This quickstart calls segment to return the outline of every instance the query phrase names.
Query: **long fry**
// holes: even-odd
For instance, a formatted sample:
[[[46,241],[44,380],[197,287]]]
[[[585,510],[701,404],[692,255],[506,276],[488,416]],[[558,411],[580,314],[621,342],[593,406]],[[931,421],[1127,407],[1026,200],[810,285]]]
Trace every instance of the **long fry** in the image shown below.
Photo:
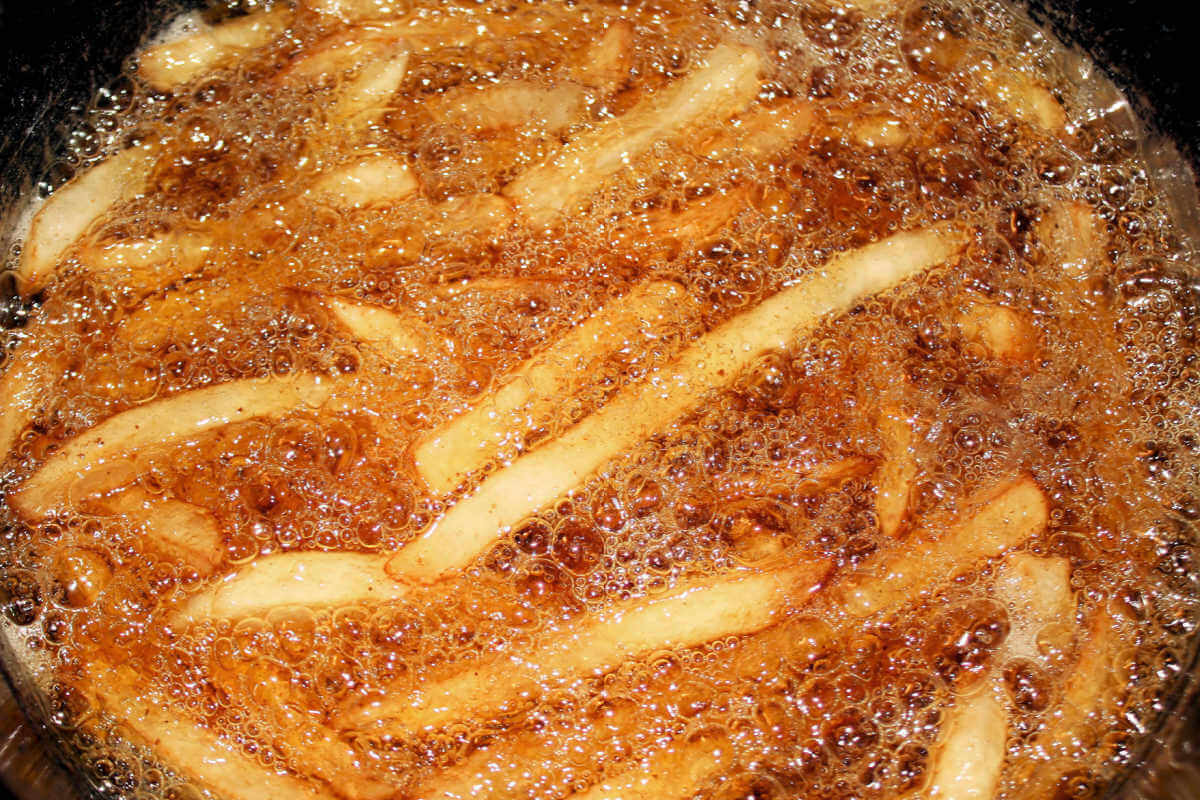
[[[621,117],[604,123],[570,142],[552,157],[522,174],[505,188],[504,193],[514,200],[531,223],[541,226],[549,223],[559,214],[570,210],[656,143],[679,133],[700,122],[718,122],[748,106],[758,92],[758,76],[762,67],[762,58],[756,51],[723,43],[710,52],[704,66],[660,93],[643,101]]]
[[[11,505],[28,518],[45,518],[69,503],[70,489],[90,473],[147,449],[171,445],[220,427],[258,417],[279,417],[300,408],[318,406],[332,394],[336,380],[310,375],[292,375],[267,379],[244,379],[185,393],[130,409],[106,420],[66,443],[8,498]],[[106,488],[102,480],[88,487],[94,492]]]
[[[165,287],[196,272],[206,261],[214,249],[213,239],[206,234],[173,231],[147,238],[129,239],[103,243],[88,248],[80,254],[80,261],[89,273],[106,278],[114,284],[148,293]]]
[[[591,380],[599,361],[621,350],[689,324],[699,315],[698,306],[677,283],[657,281],[644,284],[604,307],[523,365],[507,378],[504,385],[472,409],[433,430],[418,443],[414,455],[421,476],[435,493],[450,492],[468,475],[486,465],[508,441],[548,417],[561,402]]]
[[[378,155],[360,159],[319,176],[306,193],[309,197],[340,208],[349,209],[384,206],[394,204],[414,194],[419,188],[418,181],[406,164],[393,156]]]
[[[960,698],[949,711],[933,756],[930,780],[921,795],[929,800],[990,800],[994,797],[1006,753],[1007,715],[1004,705],[996,695],[1003,689],[988,680],[983,687],[977,687],[970,696]]]
[[[167,699],[143,686],[131,669],[94,663],[89,666],[84,688],[99,708],[117,719],[124,734],[132,741],[150,748],[165,763],[188,779],[228,800],[272,800],[291,799],[338,800],[338,795],[313,783],[267,769],[238,748],[174,709]]]
[[[258,559],[243,569],[215,582],[190,598],[173,618],[179,625],[203,619],[224,618],[234,619],[262,614],[277,606],[300,605],[319,608],[332,607],[357,602],[379,603],[402,598],[411,593],[411,586],[394,581],[383,571],[383,560],[375,555],[345,552],[291,552],[271,555]]]
[[[400,86],[407,72],[409,59],[409,51],[402,51],[389,59],[372,62],[361,69],[341,90],[329,113],[335,123],[344,124],[355,130],[365,130],[374,124]]]
[[[271,11],[239,17],[213,26],[205,26],[198,32],[146,49],[138,59],[138,75],[153,88],[160,91],[169,91],[231,64],[249,51],[265,46],[283,32],[291,22],[292,14],[283,4]]]
[[[941,226],[900,234],[833,259],[757,307],[724,324],[693,343],[674,362],[618,394],[609,403],[554,440],[529,453],[485,480],[475,493],[461,501],[430,528],[393,557],[387,569],[394,577],[428,580],[469,563],[489,546],[499,534],[576,486],[611,459],[633,447],[690,410],[713,390],[725,386],[766,351],[790,346],[828,316],[842,313],[868,297],[878,294],[953,257],[966,240],[954,227]]]
[[[488,718],[548,687],[566,684],[581,677],[602,675],[624,662],[664,649],[693,647],[724,636],[751,633],[778,621],[789,605],[801,605],[825,577],[829,564],[817,563],[748,575],[738,574],[692,581],[658,598],[619,602],[584,623],[551,634],[530,651],[494,659],[440,681],[426,682],[415,697],[395,692],[345,708],[336,720],[339,725],[351,728],[375,727],[380,722],[391,733],[428,730],[457,719]]]
[[[403,357],[420,357],[438,349],[435,332],[415,315],[393,311],[377,306],[353,302],[340,297],[330,296],[325,299],[326,306],[335,319],[355,338],[369,345],[385,359],[392,360]]]
[[[146,183],[156,159],[156,153],[149,147],[131,147],[105,160],[78,175],[51,195],[35,215],[25,240],[16,273],[22,292],[29,294],[41,289],[53,275],[56,266],[70,248],[92,225],[112,207],[135,198],[145,190]]]
[[[184,561],[203,575],[209,574],[220,562],[224,555],[220,529],[212,515],[195,505],[171,498],[153,495],[138,487],[132,487],[96,503],[107,512],[121,517],[130,525],[135,527],[155,550]]]
[[[897,535],[906,519],[911,491],[917,472],[917,465],[913,449],[913,434],[911,421],[895,408],[886,408],[881,415],[879,426],[884,442],[884,460],[880,468],[876,493],[875,506],[879,527],[884,536],[893,537]]]

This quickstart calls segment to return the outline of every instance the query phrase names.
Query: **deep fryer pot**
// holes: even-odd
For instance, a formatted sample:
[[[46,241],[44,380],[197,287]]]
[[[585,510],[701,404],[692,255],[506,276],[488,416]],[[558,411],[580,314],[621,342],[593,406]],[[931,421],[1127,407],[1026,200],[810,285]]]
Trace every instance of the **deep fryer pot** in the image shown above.
[[[101,87],[118,85],[124,60],[154,27],[180,9],[202,5],[202,0],[0,0],[0,228],[16,201],[44,181],[62,181],[62,176],[45,175],[43,167],[64,144],[72,114],[83,110]],[[1195,48],[1183,4],[1171,0],[1026,0],[1033,18],[1085,52],[1111,76],[1151,131],[1150,167],[1196,236],[1189,243],[1200,252],[1200,208],[1195,177],[1174,156],[1176,149],[1186,164],[1200,165],[1200,82],[1195,80]],[[0,800],[82,800],[94,795],[60,764],[53,736],[39,720],[42,708],[0,639]],[[1174,711],[1144,756],[1146,762],[1112,793],[1114,797],[1142,800],[1193,800],[1200,797],[1200,706],[1187,686],[1173,698]],[[25,310],[13,291],[11,278],[0,273],[0,325],[20,324]],[[1192,662],[1190,673],[1200,678],[1200,662]],[[0,607],[9,600],[0,586]]]

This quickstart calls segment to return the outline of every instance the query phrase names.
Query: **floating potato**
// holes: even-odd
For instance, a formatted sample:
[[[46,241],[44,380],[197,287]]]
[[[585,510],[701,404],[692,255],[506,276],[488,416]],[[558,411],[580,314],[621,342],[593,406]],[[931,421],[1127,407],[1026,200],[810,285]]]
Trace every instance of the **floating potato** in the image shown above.
[[[585,119],[587,98],[584,88],[578,85],[565,84],[549,87],[529,80],[507,80],[480,87],[470,86],[453,89],[426,102],[423,109],[437,122],[468,133],[500,129],[527,128],[545,135],[553,135]]]
[[[918,467],[913,449],[913,433],[911,421],[896,408],[885,408],[880,415],[879,427],[884,443],[883,461],[878,474],[875,503],[876,515],[881,532],[888,537],[896,537],[907,517],[910,495],[917,475]]]
[[[504,189],[504,194],[512,199],[531,225],[544,226],[553,222],[560,214],[569,212],[657,142],[674,137],[701,123],[716,123],[740,111],[753,101],[758,91],[758,77],[762,68],[762,57],[751,48],[722,44],[711,50],[702,66],[684,78],[639,103],[621,117],[606,121],[571,141],[558,152],[520,175]]]
[[[396,312],[377,306],[349,301],[343,298],[330,296],[325,298],[325,303],[334,318],[355,338],[369,345],[387,361],[406,357],[425,358],[440,349],[435,332],[414,314]]]
[[[401,37],[391,26],[361,26],[331,35],[313,45],[312,49],[295,58],[272,79],[277,86],[298,86],[331,82],[342,74],[353,71],[365,63],[382,58],[405,47]]]
[[[96,494],[115,487],[106,484],[104,468],[147,450],[158,450],[224,426],[258,417],[280,417],[299,409],[320,406],[337,387],[337,379],[308,375],[289,375],[264,379],[243,379],[187,392],[132,408],[113,416],[65,443],[8,497],[9,504],[30,519],[41,519],[66,508],[72,500],[72,490],[86,479],[87,493]]]
[[[419,190],[419,183],[406,163],[393,155],[379,154],[356,159],[350,163],[320,174],[306,192],[307,196],[317,201],[348,210],[391,206],[412,195]]]
[[[732,763],[732,748],[725,736],[701,736],[690,740],[675,742],[644,758],[639,769],[632,770],[602,782],[584,791],[571,794],[572,800],[685,800],[692,797],[703,783],[719,774]]]
[[[628,80],[632,66],[632,59],[635,39],[632,25],[623,20],[616,20],[609,25],[600,39],[588,50],[579,64],[574,66],[572,74],[580,83],[604,93],[614,91]]]
[[[709,161],[723,162],[735,159],[763,159],[773,156],[802,140],[813,127],[816,117],[812,104],[805,101],[789,100],[768,108],[756,108],[740,115],[730,122],[707,132],[684,146],[696,155]]]
[[[1041,557],[1026,553],[1013,553],[1006,558],[997,575],[995,582],[995,594],[1005,604],[1009,615],[1009,632],[1002,647],[1003,658],[1046,661],[1039,643],[1039,635],[1045,630],[1069,632],[1074,629],[1075,597],[1070,585],[1070,562],[1063,557]],[[1048,643],[1056,650],[1065,650],[1071,642],[1060,638]]]
[[[1001,690],[990,681],[985,681],[982,687],[976,685],[969,695],[958,697],[947,713],[931,756],[930,779],[920,796],[929,800],[990,800],[995,796],[1005,758],[1008,727],[1005,707],[997,695]]]
[[[975,64],[974,69],[986,93],[1016,119],[1052,135],[1061,136],[1066,132],[1067,116],[1060,103],[1046,87],[1029,74],[1021,70],[999,65],[985,57]]]
[[[279,36],[291,23],[292,11],[281,4],[272,10],[234,18],[216,25],[204,25],[195,33],[148,48],[137,58],[137,75],[157,91],[170,91],[232,64],[253,50],[264,47]]]
[[[154,495],[138,487],[131,487],[120,492],[94,502],[106,512],[120,517],[143,537],[145,542],[156,552],[183,561],[203,576],[210,574],[224,558],[223,538],[217,522],[209,512],[193,504],[160,495]]]
[[[693,322],[699,315],[698,305],[674,282],[656,281],[639,286],[601,309],[506,376],[504,384],[468,411],[426,434],[414,449],[414,459],[421,476],[435,493],[444,494],[454,489],[464,478],[493,460],[502,448],[549,416],[562,404],[562,398],[572,396],[593,380],[598,362],[618,351],[633,346],[641,339],[654,339]]]
[[[407,72],[410,53],[406,50],[386,60],[374,61],[361,68],[340,90],[328,112],[330,120],[336,124],[344,125],[356,131],[363,131],[375,125],[383,111],[387,110],[392,98],[399,89]]]
[[[1037,331],[1024,315],[1012,308],[981,300],[974,300],[958,317],[957,326],[964,337],[982,348],[990,358],[1009,363],[1027,362],[1037,354]]]
[[[856,144],[869,149],[898,149],[907,144],[910,138],[910,133],[905,123],[894,115],[876,114],[856,118],[851,125],[851,138]]]
[[[1098,274],[1106,263],[1104,230],[1102,221],[1090,206],[1083,202],[1055,203],[1043,215],[1036,227],[1037,236],[1048,256],[1058,262],[1064,274],[1074,279]]]
[[[52,278],[59,263],[94,223],[116,206],[131,200],[144,192],[158,153],[146,147],[131,147],[89,168],[55,191],[35,214],[25,239],[16,272],[21,291],[27,295],[40,290]]]

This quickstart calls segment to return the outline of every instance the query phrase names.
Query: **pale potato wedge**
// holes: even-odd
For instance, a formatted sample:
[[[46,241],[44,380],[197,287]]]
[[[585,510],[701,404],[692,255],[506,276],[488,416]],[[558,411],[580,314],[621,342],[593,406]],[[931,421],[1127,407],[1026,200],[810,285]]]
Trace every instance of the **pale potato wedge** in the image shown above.
[[[224,547],[220,528],[213,516],[206,510],[190,503],[159,495],[154,495],[138,487],[132,487],[95,501],[95,505],[110,514],[120,517],[128,525],[139,532],[150,547],[157,552],[177,559],[189,565],[201,576],[211,574],[224,558]]]
[[[79,260],[87,271],[112,284],[147,294],[164,288],[199,271],[213,253],[215,245],[212,237],[204,233],[172,231],[150,237],[103,242],[88,246],[80,253]]]
[[[584,622],[549,633],[530,649],[486,661],[439,681],[426,681],[415,695],[391,690],[369,701],[355,701],[337,715],[336,723],[344,728],[382,730],[398,736],[434,729],[459,719],[488,719],[525,703],[538,694],[587,676],[600,676],[626,662],[660,650],[694,647],[721,637],[753,633],[779,621],[788,608],[802,605],[825,577],[830,565],[816,563],[751,574],[737,573],[687,581],[661,596],[618,602]]]
[[[910,497],[918,469],[914,452],[912,421],[897,408],[889,407],[882,410],[879,423],[880,432],[884,443],[883,462],[878,472],[875,503],[875,509],[880,531],[887,537],[897,537],[907,517]]]
[[[264,614],[273,608],[292,605],[319,608],[335,607],[358,602],[381,603],[409,596],[412,586],[392,580],[383,570],[384,559],[376,555],[350,552],[304,552],[279,553],[261,558],[217,580],[193,596],[172,616],[175,622],[182,625],[206,619],[235,619]]]
[[[357,159],[348,164],[320,174],[305,193],[311,199],[345,210],[355,210],[393,205],[417,192],[421,186],[406,163],[393,155],[378,154]]]
[[[514,200],[518,208],[531,224],[541,227],[550,224],[561,214],[572,210],[624,168],[658,142],[679,135],[695,125],[717,123],[740,111],[751,103],[757,94],[763,57],[747,47],[724,44],[713,49],[702,66],[683,79],[641,102],[621,117],[602,123],[571,141],[550,158],[526,171],[505,187],[504,194]]]
[[[38,291],[53,277],[60,262],[89,228],[115,206],[130,201],[144,192],[157,157],[155,150],[148,147],[131,147],[89,168],[55,191],[36,212],[24,241],[16,272],[21,292],[27,295]]]
[[[199,78],[231,65],[249,52],[265,46],[282,34],[291,23],[293,13],[283,4],[279,4],[274,10],[234,18],[216,25],[202,25],[197,32],[152,47],[144,51],[137,59],[137,75],[154,89],[165,92],[178,88]]]
[[[711,392],[727,385],[766,351],[790,347],[829,316],[843,313],[865,298],[887,290],[954,257],[965,242],[965,235],[954,227],[942,226],[897,235],[833,259],[756,307],[727,322],[694,342],[671,363],[617,394],[610,402],[558,437],[516,460],[512,465],[491,475],[473,494],[459,502],[423,534],[395,555],[387,567],[393,576],[426,581],[470,563],[510,527],[578,485],[609,461],[696,407]]]
[[[985,681],[983,687],[975,686],[969,696],[959,696],[948,712],[931,758],[930,779],[920,796],[929,800],[992,800],[998,787],[1006,752],[1007,730],[1007,712],[999,696],[1000,689],[991,681]]]
[[[11,506],[30,519],[44,518],[68,507],[78,494],[95,494],[115,487],[105,485],[105,475],[89,476],[116,462],[126,461],[144,450],[169,447],[223,426],[259,417],[280,417],[299,409],[317,407],[331,395],[338,380],[314,375],[289,375],[265,379],[245,379],[187,392],[132,408],[108,419],[74,438],[52,454],[8,499]],[[86,479],[86,490],[79,491]]]
[[[1071,644],[1064,636],[1074,629],[1075,595],[1070,586],[1070,562],[1063,557],[1041,557],[1026,553],[1013,553],[1007,557],[998,572],[995,582],[995,595],[1007,607],[1009,615],[1009,632],[1002,646],[1001,658],[1042,661],[1046,658],[1039,644],[1039,636],[1046,631],[1056,635],[1040,642],[1060,652]]]
[[[982,300],[973,300],[957,318],[957,327],[965,338],[983,349],[990,358],[1011,364],[1030,361],[1037,354],[1037,333],[1032,323],[1022,314],[1013,308]]]
[[[256,760],[244,754],[238,746],[223,739],[180,711],[166,697],[150,690],[129,668],[93,663],[88,665],[83,688],[98,708],[110,715],[118,722],[121,732],[132,742],[149,748],[155,756],[187,779],[227,800],[340,800],[339,794],[303,779],[267,769]]]
[[[436,334],[430,327],[414,314],[394,311],[378,306],[350,301],[342,297],[328,296],[324,301],[332,316],[356,339],[371,347],[386,360],[395,360],[399,358],[422,358],[441,349]]]
[[[585,119],[587,93],[582,85],[564,84],[550,87],[530,80],[506,80],[481,87],[461,87],[434,98],[424,104],[425,110],[438,122],[471,133],[502,129],[525,128],[543,135],[553,135]]]
[[[505,377],[503,385],[470,410],[433,430],[419,441],[414,451],[415,463],[423,479],[433,491],[442,495],[453,490],[464,478],[490,462],[511,440],[552,415],[564,397],[569,397],[591,381],[599,361],[626,347],[637,350],[643,340],[655,340],[667,332],[691,325],[699,316],[699,306],[676,282],[655,281],[640,285],[602,308]]]
[[[388,59],[371,62],[363,67],[341,87],[328,112],[330,121],[337,125],[343,125],[355,131],[363,131],[376,124],[382,112],[386,110],[393,96],[397,92],[407,73],[410,52],[404,50]]]

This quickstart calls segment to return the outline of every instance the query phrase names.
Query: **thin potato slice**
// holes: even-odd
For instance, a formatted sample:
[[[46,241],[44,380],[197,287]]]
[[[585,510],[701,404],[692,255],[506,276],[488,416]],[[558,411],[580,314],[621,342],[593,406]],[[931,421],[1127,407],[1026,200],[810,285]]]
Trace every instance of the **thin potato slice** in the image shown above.
[[[696,341],[672,363],[618,394],[607,404],[556,439],[527,454],[485,480],[474,494],[459,502],[422,535],[394,556],[387,567],[392,576],[426,581],[470,563],[507,529],[578,485],[614,457],[631,448],[691,410],[711,392],[727,385],[766,351],[789,347],[829,316],[842,313],[868,297],[887,290],[952,258],[965,242],[965,236],[954,227],[942,226],[898,235],[835,258],[755,308],[727,322]]]
[[[116,719],[125,735],[134,743],[150,748],[157,757],[189,780],[215,793],[226,800],[273,800],[290,799],[338,800],[339,795],[305,780],[266,769],[257,761],[244,754],[238,746],[224,740],[174,708],[167,698],[148,691],[130,669],[93,663],[89,667],[83,687],[98,707]]]
[[[880,530],[886,537],[896,537],[907,517],[910,494],[916,477],[918,468],[913,450],[913,433],[911,421],[896,408],[885,408],[880,418],[880,429],[884,442],[883,464],[880,468],[875,503],[876,514]]]
[[[419,473],[433,491],[442,495],[451,491],[467,476],[492,461],[504,445],[550,415],[560,403],[590,381],[600,360],[622,349],[637,346],[638,340],[659,338],[664,332],[691,324],[700,314],[697,305],[677,283],[656,280],[639,286],[598,311],[512,373],[504,385],[472,409],[432,431],[416,445],[414,456]]]
[[[274,10],[236,18],[211,26],[205,26],[198,32],[147,49],[137,58],[138,75],[153,88],[159,91],[170,91],[232,64],[250,51],[266,46],[283,32],[291,22],[292,12],[282,4]]]
[[[799,606],[820,585],[830,566],[824,562],[752,574],[735,574],[690,581],[659,597],[618,602],[586,621],[551,633],[530,650],[485,662],[443,680],[424,683],[416,696],[393,691],[367,702],[358,702],[342,711],[336,720],[340,726],[357,729],[382,727],[392,734],[404,734],[433,729],[459,719],[489,719],[548,689],[566,685],[581,677],[603,675],[626,661],[635,660],[657,650],[694,647],[724,636],[753,633],[777,622],[788,607]]]
[[[704,65],[685,78],[640,103],[621,117],[601,124],[570,142],[546,161],[526,171],[505,188],[504,194],[515,201],[519,209],[532,224],[542,226],[551,223],[559,214],[570,211],[630,163],[660,141],[677,135],[700,123],[715,123],[741,110],[753,101],[757,93],[762,60],[758,52],[745,47],[723,44],[710,51]]]
[[[948,713],[932,757],[931,779],[920,796],[929,800],[991,800],[995,795],[1005,757],[1008,725],[1005,707],[997,695],[1001,689],[988,681],[967,697],[960,696]]]
[[[144,293],[159,290],[193,274],[203,266],[214,250],[213,238],[206,234],[173,231],[147,238],[127,239],[102,243],[89,247],[81,253],[80,260],[89,273],[106,279],[112,283]]]
[[[16,274],[23,294],[31,294],[44,287],[54,274],[57,265],[75,243],[99,219],[113,207],[133,199],[143,192],[157,156],[151,148],[131,147],[88,169],[55,191],[34,216],[24,243]]]
[[[407,165],[398,158],[388,155],[377,155],[356,160],[349,164],[321,174],[306,193],[310,198],[347,210],[393,205],[417,192],[420,184]]]
[[[380,603],[403,598],[411,592],[411,586],[394,581],[383,570],[384,561],[377,555],[347,552],[288,552],[263,557],[215,582],[191,597],[173,617],[177,623],[184,624],[205,619],[236,619],[263,614],[279,606],[333,607],[356,602]]]
[[[136,528],[155,551],[187,563],[201,575],[209,575],[223,559],[224,550],[221,532],[216,520],[206,510],[187,502],[152,494],[138,487],[132,487],[96,502],[98,506],[109,513],[121,517],[132,527]]]
[[[376,123],[381,112],[385,110],[407,73],[410,52],[406,50],[386,60],[374,61],[364,67],[342,87],[329,112],[330,119],[336,123],[346,125],[355,130],[365,130]]]
[[[368,304],[349,301],[343,298],[330,296],[325,299],[326,305],[333,316],[353,337],[369,345],[387,361],[405,357],[421,358],[438,349],[435,333],[421,320],[414,315],[401,313]]]
[[[188,392],[132,408],[106,420],[66,443],[56,452],[8,498],[11,505],[28,518],[44,518],[70,505],[72,491],[89,474],[144,450],[172,445],[220,427],[258,417],[280,417],[301,408],[318,406],[330,396],[336,385],[336,380],[312,375],[290,375],[265,379],[244,379]],[[102,479],[88,484],[89,491],[97,493],[106,488]]]

